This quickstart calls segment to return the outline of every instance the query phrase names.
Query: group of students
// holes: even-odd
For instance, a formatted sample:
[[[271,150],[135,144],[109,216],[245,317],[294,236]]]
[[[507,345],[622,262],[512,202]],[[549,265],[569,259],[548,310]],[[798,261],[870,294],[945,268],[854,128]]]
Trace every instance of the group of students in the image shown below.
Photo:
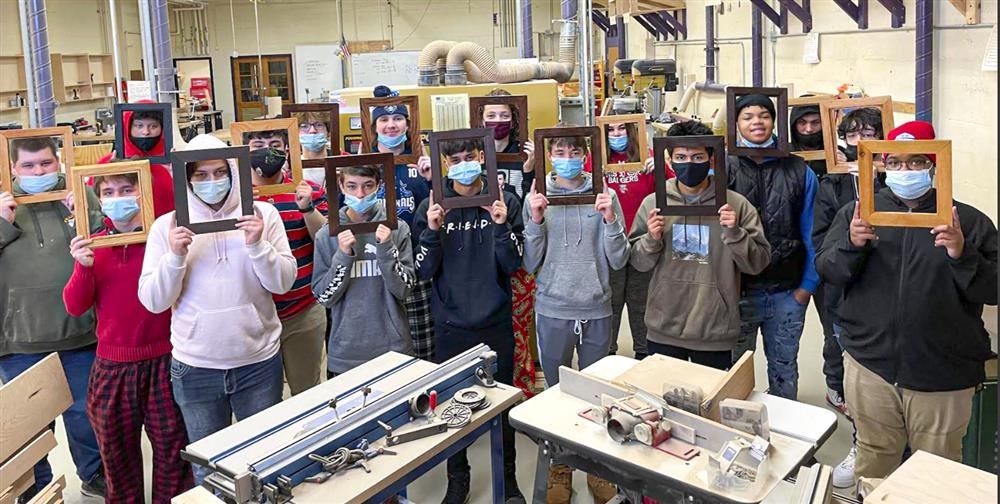
[[[286,194],[257,197],[248,216],[240,209],[238,169],[226,159],[188,163],[186,198],[192,220],[237,219],[236,230],[199,235],[176,223],[170,173],[164,166],[151,165],[156,217],[145,244],[93,249],[75,233],[68,201],[18,205],[13,197],[65,188],[54,143],[22,141],[11,148],[15,186],[0,194],[0,316],[0,380],[8,381],[51,352],[59,352],[75,401],[63,418],[83,491],[117,503],[144,501],[140,440],[143,426],[153,446],[153,502],[166,502],[206,475],[179,459],[180,448],[281,401],[284,375],[293,395],[320,383],[325,340],[327,377],[348,371],[391,349],[441,362],[481,342],[498,352],[498,380],[512,384],[526,349],[515,350],[518,333],[534,320],[539,361],[549,387],[577,352],[581,369],[616,351],[618,325],[627,302],[636,357],[658,353],[725,370],[763,334],[770,393],[793,399],[797,396],[797,357],[806,308],[813,293],[825,328],[824,357],[831,402],[854,417],[858,476],[883,477],[900,464],[906,446],[957,459],[990,346],[980,317],[983,304],[996,304],[997,229],[983,213],[956,201],[951,224],[928,230],[871,226],[859,215],[856,174],[828,174],[820,162],[805,163],[800,157],[728,156],[709,147],[672,147],[668,152],[666,204],[719,206],[718,217],[660,215],[650,159],[639,173],[609,170],[597,195],[587,159],[595,155],[584,137],[555,137],[538,147],[513,132],[518,111],[507,105],[486,105],[484,126],[493,128],[497,152],[526,153],[525,163],[499,163],[511,187],[489,206],[446,209],[430,194],[430,158],[394,166],[398,227],[377,224],[374,232],[328,231],[329,203],[319,177],[311,176]],[[934,211],[933,156],[887,154],[874,206],[878,211]],[[97,236],[134,230],[140,225],[134,176],[97,177],[86,190]],[[385,221],[383,173],[377,165],[341,168],[335,181],[343,198],[336,211],[341,226]],[[477,140],[450,140],[440,145],[447,176],[443,199],[486,194],[484,146]],[[770,98],[751,94],[736,101],[739,146],[765,149],[775,144],[776,111]],[[372,110],[373,151],[403,155],[421,149],[404,105]],[[273,131],[248,137],[254,186],[288,182],[288,139]],[[880,122],[861,108],[841,122],[844,160],[855,158],[858,140],[883,137]],[[818,108],[797,107],[791,114],[793,151],[822,147]],[[325,158],[329,134],[322,117],[307,112],[298,118],[303,158]],[[129,118],[124,159],[149,155],[160,132],[138,113]],[[464,451],[448,459],[446,503],[467,502],[471,469]],[[635,128],[613,123],[606,128],[611,163],[638,161]],[[524,502],[515,477],[514,431],[502,415],[506,501]],[[570,502],[572,470],[558,465],[550,467],[547,502]],[[910,122],[888,133],[887,139],[931,139],[930,124]],[[617,493],[610,482],[588,475],[587,483],[596,500],[604,503]],[[701,122],[672,125],[668,137],[712,135]],[[727,167],[726,204],[717,205],[713,165]],[[552,168],[543,181],[533,179],[536,146]],[[201,134],[185,150],[224,148],[222,141]],[[590,194],[593,204],[558,204],[558,197]],[[45,463],[35,468],[36,490],[52,479]],[[380,85],[376,97],[394,94]]]

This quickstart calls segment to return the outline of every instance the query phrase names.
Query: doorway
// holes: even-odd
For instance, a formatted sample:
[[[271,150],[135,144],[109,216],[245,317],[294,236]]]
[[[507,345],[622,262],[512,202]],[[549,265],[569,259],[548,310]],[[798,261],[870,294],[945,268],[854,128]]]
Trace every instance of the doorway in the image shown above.
[[[280,96],[284,105],[295,103],[291,54],[277,54],[279,55],[245,56],[231,58],[233,87],[236,121],[247,121],[266,115],[266,108],[263,98],[269,96]]]
[[[211,57],[186,57],[173,59],[175,70],[175,86],[179,93],[175,97],[175,105],[180,109],[186,112],[192,104],[196,111],[214,110],[215,99],[214,74]],[[181,94],[185,95],[184,103],[182,103]]]

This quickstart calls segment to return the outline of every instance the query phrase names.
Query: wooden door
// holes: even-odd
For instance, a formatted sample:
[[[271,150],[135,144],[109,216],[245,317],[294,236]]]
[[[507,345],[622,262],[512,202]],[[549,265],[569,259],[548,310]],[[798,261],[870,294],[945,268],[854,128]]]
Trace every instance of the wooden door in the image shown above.
[[[234,92],[235,116],[237,121],[248,121],[262,116],[266,113],[265,96],[281,96],[283,105],[295,103],[291,54],[282,55],[266,55],[259,59],[255,56],[245,56],[232,58],[232,84]]]

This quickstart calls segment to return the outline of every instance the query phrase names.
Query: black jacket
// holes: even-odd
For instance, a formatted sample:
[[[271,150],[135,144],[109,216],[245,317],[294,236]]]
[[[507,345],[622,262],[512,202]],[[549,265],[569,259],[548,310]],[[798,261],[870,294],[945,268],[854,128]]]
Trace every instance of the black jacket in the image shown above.
[[[839,210],[817,254],[817,267],[824,280],[844,288],[838,313],[843,331],[840,341],[845,350],[862,365],[896,386],[919,391],[951,391],[975,386],[984,380],[984,362],[990,355],[990,342],[981,317],[984,304],[997,305],[997,230],[989,218],[971,206],[955,201],[966,243],[963,254],[957,261],[950,258],[945,249],[934,246],[934,238],[926,228],[876,227],[878,240],[858,249],[849,242],[849,226],[855,208],[849,204]],[[882,190],[875,197],[876,211],[908,212],[908,207],[889,190]],[[922,199],[915,211],[933,212],[936,206],[933,191]]]

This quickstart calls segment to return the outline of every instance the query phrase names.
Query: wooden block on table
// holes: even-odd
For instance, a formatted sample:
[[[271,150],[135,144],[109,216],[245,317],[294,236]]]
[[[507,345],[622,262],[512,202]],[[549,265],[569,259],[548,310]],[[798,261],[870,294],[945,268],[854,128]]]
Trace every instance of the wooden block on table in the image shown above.
[[[6,488],[14,484],[26,474],[31,473],[34,465],[56,447],[56,439],[51,429],[44,429],[42,433],[37,436],[23,449],[19,451],[7,461],[0,465],[0,488]]]
[[[171,504],[220,504],[223,502],[208,490],[200,485],[190,490],[179,495],[175,496],[171,499]]]
[[[3,406],[0,410],[0,461],[5,461],[9,458],[72,405],[72,396],[58,354],[52,353],[17,377],[0,387],[0,402]]]
[[[18,496],[19,496],[35,484],[33,471],[27,471],[12,485],[3,489],[0,493],[0,504],[15,504]]]
[[[938,504],[947,502],[956,503],[981,503],[998,502],[998,475],[990,473],[922,451],[917,451],[866,497],[864,501],[882,504]]]
[[[65,489],[65,476],[61,476],[57,479],[52,481],[27,503],[30,504],[55,504],[62,501],[62,494]]]

